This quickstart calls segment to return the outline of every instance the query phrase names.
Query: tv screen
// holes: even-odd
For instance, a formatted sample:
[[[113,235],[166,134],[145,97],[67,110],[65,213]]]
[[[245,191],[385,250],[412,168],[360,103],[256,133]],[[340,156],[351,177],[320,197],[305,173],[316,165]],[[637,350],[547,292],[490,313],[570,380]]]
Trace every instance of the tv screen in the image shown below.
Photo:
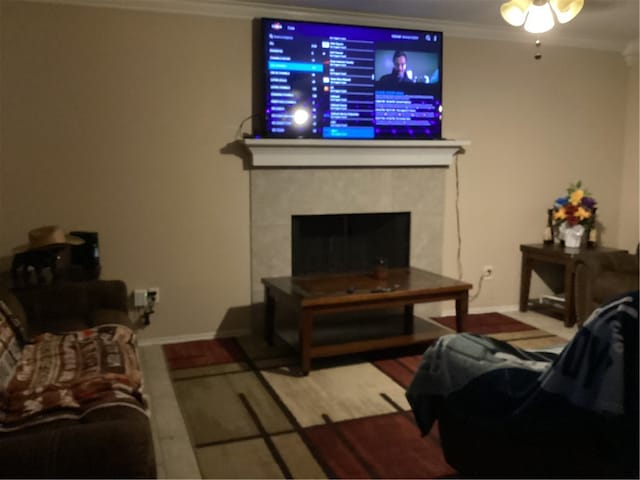
[[[261,22],[264,86],[261,105],[264,122],[261,132],[254,132],[259,136],[274,138],[373,139],[441,139],[442,121],[442,54],[443,36],[441,32],[347,25],[263,18]]]

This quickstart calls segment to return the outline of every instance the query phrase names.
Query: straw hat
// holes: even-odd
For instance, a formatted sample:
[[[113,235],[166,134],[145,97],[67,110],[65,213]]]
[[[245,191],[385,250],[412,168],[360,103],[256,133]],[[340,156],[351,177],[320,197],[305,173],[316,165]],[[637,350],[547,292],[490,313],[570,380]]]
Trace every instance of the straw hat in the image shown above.
[[[14,253],[21,253],[32,250],[36,250],[58,246],[71,245],[79,245],[85,243],[82,238],[71,235],[65,235],[62,229],[58,226],[44,226],[32,230],[28,232],[29,243],[13,248]]]

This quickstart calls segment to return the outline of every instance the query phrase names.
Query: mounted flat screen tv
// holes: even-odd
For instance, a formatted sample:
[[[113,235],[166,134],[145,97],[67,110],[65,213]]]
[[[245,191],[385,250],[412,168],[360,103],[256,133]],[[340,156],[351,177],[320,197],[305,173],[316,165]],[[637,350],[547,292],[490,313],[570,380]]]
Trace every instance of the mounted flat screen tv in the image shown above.
[[[268,138],[359,139],[442,139],[442,58],[443,36],[441,32],[347,25],[263,18],[261,22],[262,43],[261,48],[262,60],[261,65],[264,81],[259,116],[264,116],[264,122],[255,135]]]

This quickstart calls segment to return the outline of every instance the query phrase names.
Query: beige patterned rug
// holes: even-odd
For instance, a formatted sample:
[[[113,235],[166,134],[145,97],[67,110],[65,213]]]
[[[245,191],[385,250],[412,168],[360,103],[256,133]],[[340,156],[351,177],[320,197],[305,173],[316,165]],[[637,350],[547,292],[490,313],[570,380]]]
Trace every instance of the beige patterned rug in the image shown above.
[[[442,478],[455,476],[456,472],[446,463],[440,446],[437,427],[426,437],[420,436],[404,394],[427,345],[315,361],[308,377],[299,375],[297,352],[283,343],[269,348],[261,338],[247,336],[223,339],[216,339],[165,345],[164,350],[176,393],[203,478]],[[494,336],[523,348],[545,348],[565,344],[565,340],[497,313],[468,316],[468,331]],[[453,318],[445,317],[428,323],[427,327],[445,334],[452,332]]]

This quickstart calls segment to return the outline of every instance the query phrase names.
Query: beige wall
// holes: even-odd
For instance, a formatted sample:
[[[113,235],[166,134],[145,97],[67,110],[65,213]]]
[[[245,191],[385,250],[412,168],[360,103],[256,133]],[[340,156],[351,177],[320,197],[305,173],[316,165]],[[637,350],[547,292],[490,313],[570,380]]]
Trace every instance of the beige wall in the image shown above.
[[[240,122],[251,113],[251,27],[250,20],[115,10],[6,1],[1,3],[2,56],[0,137],[0,255],[6,270],[13,246],[24,242],[29,228],[55,222],[66,229],[99,231],[104,278],[123,278],[130,287],[160,287],[162,300],[142,338],[171,338],[246,327],[250,300],[249,175],[238,157],[221,151],[234,139]],[[533,61],[533,45],[445,37],[445,136],[473,142],[459,161],[463,278],[476,284],[482,265],[493,264],[496,273],[470,308],[478,309],[517,304],[520,260],[518,244],[540,241],[548,207],[570,182],[582,179],[600,202],[598,216],[604,225],[603,243],[627,248],[637,242],[638,232],[620,227],[622,194],[633,198],[637,218],[637,186],[625,181],[627,171],[637,176],[637,111],[634,141],[626,106],[633,92],[628,83],[629,72],[620,54],[546,46],[542,61]],[[447,171],[443,273],[457,277],[455,214],[455,169]]]
[[[619,225],[619,245],[623,248],[634,251],[638,245],[639,219],[640,215],[638,207],[639,191],[639,170],[638,166],[639,150],[639,88],[638,60],[637,56],[629,62],[632,64],[627,67],[627,79],[626,90],[627,94],[625,132],[623,173],[619,209],[622,215]]]
[[[124,278],[130,288],[159,286],[162,297],[152,324],[142,336],[161,337],[217,330],[230,308],[249,304],[249,201],[248,176],[239,158],[219,152],[233,139],[240,121],[251,113],[250,22],[227,19],[220,21],[205,17],[3,2],[4,83],[2,87],[3,161],[2,215],[3,255],[10,255],[11,247],[25,242],[28,229],[55,222],[66,229],[99,231],[104,278]]]
[[[637,170],[638,156],[625,163],[624,153],[627,67],[621,54],[582,49],[543,46],[543,59],[535,62],[533,45],[472,41],[448,37],[445,45],[446,65],[444,81],[447,118],[446,133],[449,137],[470,139],[473,143],[459,159],[460,204],[463,277],[477,285],[483,264],[494,266],[494,280],[484,282],[481,295],[470,307],[475,308],[517,304],[520,279],[520,244],[541,242],[547,212],[556,198],[564,194],[569,184],[581,179],[598,201],[598,219],[604,226],[600,229],[602,243],[609,246],[627,248],[627,244],[620,241],[620,197],[623,179],[634,164]],[[455,216],[455,171],[451,168],[449,181],[444,254],[444,273],[457,276]],[[634,206],[637,213],[638,196],[636,187]]]

